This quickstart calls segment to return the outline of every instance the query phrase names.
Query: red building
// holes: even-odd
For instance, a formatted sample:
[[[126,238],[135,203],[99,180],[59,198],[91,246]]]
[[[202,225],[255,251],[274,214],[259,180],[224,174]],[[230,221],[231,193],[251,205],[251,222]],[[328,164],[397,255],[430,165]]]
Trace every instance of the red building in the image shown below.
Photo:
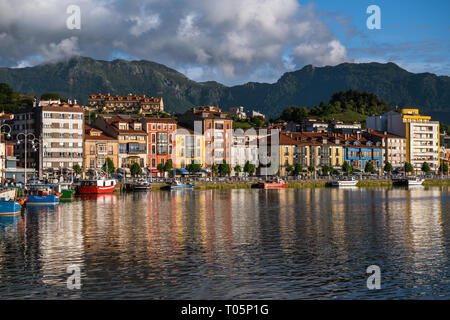
[[[168,118],[142,118],[143,128],[148,135],[148,167],[151,169],[152,173],[158,172],[157,168],[158,164],[165,164],[170,159],[174,165],[175,159],[176,134],[177,124],[175,120]]]

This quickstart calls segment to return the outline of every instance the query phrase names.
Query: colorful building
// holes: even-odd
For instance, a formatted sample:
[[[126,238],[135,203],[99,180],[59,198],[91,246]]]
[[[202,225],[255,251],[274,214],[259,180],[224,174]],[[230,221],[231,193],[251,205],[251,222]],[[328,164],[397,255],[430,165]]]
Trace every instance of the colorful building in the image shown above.
[[[174,162],[176,142],[175,136],[177,128],[177,124],[176,121],[170,118],[143,118],[141,121],[144,129],[147,134],[147,138],[148,144],[147,148],[148,152],[148,166],[153,173],[159,172],[157,168],[159,164],[165,164],[168,160],[172,160],[172,167]]]
[[[197,109],[193,108],[182,115],[179,116],[178,120],[181,125],[192,130],[199,132],[204,135],[205,147],[205,165],[208,169],[214,164],[220,164],[224,160],[229,164],[231,163],[232,131],[233,122],[229,113],[223,111],[219,108],[215,106],[202,106]]]
[[[176,150],[175,157],[174,166],[179,169],[185,169],[187,165],[192,164],[190,163],[200,164],[203,168],[205,164],[204,159],[204,136],[199,133],[195,133],[193,130],[179,126],[178,127],[176,133]]]
[[[411,163],[416,173],[420,171],[424,162],[428,163],[432,171],[437,171],[440,164],[439,156],[440,152],[439,125],[439,121],[432,121],[430,116],[421,115],[418,109],[402,109],[398,111],[391,111],[380,116],[375,116],[366,118],[367,128],[379,131],[386,131],[406,138],[406,162]]]
[[[91,169],[97,171],[101,170],[107,158],[111,159],[114,165],[114,169],[119,167],[118,152],[118,140],[112,137],[106,135],[102,130],[91,127],[92,126],[85,125],[84,154],[83,168],[87,169]]]
[[[147,151],[147,134],[143,127],[142,123],[137,119],[132,118],[128,116],[98,116],[93,123],[93,127],[100,129],[108,136],[112,137],[117,140],[119,145],[118,160],[118,168],[122,168],[127,173],[129,173],[129,169],[133,163],[138,163],[142,169],[143,168],[147,167],[148,160]]]

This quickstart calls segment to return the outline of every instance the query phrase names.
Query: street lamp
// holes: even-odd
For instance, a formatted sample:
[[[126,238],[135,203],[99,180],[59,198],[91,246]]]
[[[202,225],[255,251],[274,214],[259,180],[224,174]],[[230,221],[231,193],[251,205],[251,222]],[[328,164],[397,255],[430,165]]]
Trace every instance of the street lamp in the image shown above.
[[[6,136],[9,138],[11,137],[11,130],[12,130],[10,125],[6,124],[2,124],[1,126],[0,124],[0,133],[5,134],[7,133],[2,131],[3,127],[5,127],[9,129],[9,130]],[[5,172],[6,162],[6,146],[5,148],[5,153],[2,157],[1,162],[2,160],[1,166],[4,172]],[[5,159],[4,165],[3,164],[3,159]],[[3,177],[3,172],[2,174],[2,180],[4,180]]]
[[[31,145],[33,149],[33,151],[36,151],[36,146],[35,144],[37,140],[34,134],[32,133],[26,133],[22,132],[17,134],[17,143],[19,144],[24,143],[25,157],[25,164],[24,183],[24,184],[26,188],[27,180],[27,151],[28,143],[31,142]],[[23,139],[18,138],[23,135]]]

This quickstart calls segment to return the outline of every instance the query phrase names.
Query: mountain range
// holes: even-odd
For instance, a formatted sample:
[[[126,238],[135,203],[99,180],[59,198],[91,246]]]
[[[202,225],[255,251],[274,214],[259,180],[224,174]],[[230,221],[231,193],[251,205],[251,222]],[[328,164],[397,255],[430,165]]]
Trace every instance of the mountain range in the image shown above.
[[[83,104],[87,104],[88,94],[95,93],[127,94],[132,93],[163,97],[166,111],[180,113],[194,106],[205,105],[217,105],[226,110],[232,106],[243,106],[247,109],[257,110],[271,117],[277,117],[287,106],[302,106],[311,107],[317,105],[322,101],[328,101],[333,93],[350,89],[372,92],[392,106],[418,107],[425,112],[450,112],[450,77],[426,73],[415,74],[407,71],[393,63],[344,63],[336,66],[316,67],[309,65],[299,70],[285,73],[277,82],[271,84],[251,82],[242,85],[226,86],[215,81],[201,82],[193,81],[181,73],[164,65],[145,60],[137,61],[116,60],[112,61],[105,61],[84,57],[73,57],[62,61],[45,63],[31,67],[21,68],[0,68],[0,82],[6,82],[15,90],[22,93],[33,93],[39,95],[46,92],[53,92],[65,97],[77,99]]]

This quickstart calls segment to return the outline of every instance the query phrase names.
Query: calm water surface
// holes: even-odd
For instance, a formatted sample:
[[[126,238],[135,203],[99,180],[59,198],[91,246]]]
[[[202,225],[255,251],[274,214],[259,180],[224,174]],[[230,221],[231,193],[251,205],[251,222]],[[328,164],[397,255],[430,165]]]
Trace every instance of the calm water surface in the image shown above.
[[[180,191],[98,196],[61,204],[55,208],[28,209],[15,218],[0,218],[0,298],[60,299],[64,298],[107,299],[347,299],[450,298],[450,194],[448,188],[418,188],[412,189],[316,189]],[[366,286],[366,267],[377,264],[382,271],[381,290],[369,291]],[[67,266],[80,266],[82,289],[67,290]]]

